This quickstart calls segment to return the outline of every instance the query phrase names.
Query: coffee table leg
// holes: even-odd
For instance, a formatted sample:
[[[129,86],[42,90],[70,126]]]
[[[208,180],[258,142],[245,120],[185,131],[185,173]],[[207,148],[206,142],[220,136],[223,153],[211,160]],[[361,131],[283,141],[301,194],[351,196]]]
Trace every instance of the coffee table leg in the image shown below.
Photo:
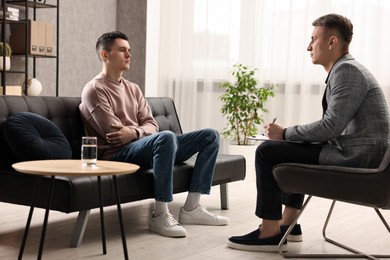
[[[29,213],[25,229],[22,241],[21,246],[18,257],[19,260],[22,259],[27,238],[29,231],[30,226],[32,217],[33,214],[35,201],[37,192],[39,189],[41,181],[42,176],[38,176],[36,179],[33,192],[31,204]]]
[[[121,232],[123,248],[124,252],[125,259],[127,260],[129,259],[128,255],[126,239],[123,223],[123,221],[121,207],[120,201],[119,192],[116,175],[113,175],[114,184],[115,188],[117,203],[117,208],[119,220]]]
[[[105,229],[104,220],[103,201],[102,194],[101,180],[101,176],[97,176],[98,182],[99,195],[100,203],[100,211],[101,229],[102,242],[103,254],[105,255],[107,253],[106,246]]]
[[[41,235],[40,248],[39,246],[38,258],[36,259],[41,259],[42,255],[45,238],[46,231],[50,208],[52,200],[54,187],[55,177],[56,176],[51,176],[50,186],[49,187],[49,192],[46,207],[44,221]]]

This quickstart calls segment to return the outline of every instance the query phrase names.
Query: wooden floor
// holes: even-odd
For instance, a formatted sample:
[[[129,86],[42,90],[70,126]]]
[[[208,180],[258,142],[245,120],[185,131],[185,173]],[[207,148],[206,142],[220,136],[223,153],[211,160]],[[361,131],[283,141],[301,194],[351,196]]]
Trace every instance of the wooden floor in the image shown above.
[[[153,200],[147,200],[123,205],[123,210],[128,249],[131,259],[183,259],[187,260],[198,259],[206,260],[217,259],[284,259],[276,253],[268,253],[248,252],[230,249],[226,245],[228,237],[247,233],[255,229],[260,223],[259,219],[254,215],[255,199],[254,173],[247,173],[247,180],[230,184],[230,210],[219,210],[219,187],[213,187],[211,195],[202,197],[202,204],[208,207],[209,211],[229,217],[231,222],[228,226],[220,227],[185,225],[189,235],[185,238],[166,238],[148,231],[148,221],[153,205]],[[102,255],[99,215],[98,210],[93,210],[86,230],[82,245],[77,248],[69,248],[69,242],[77,214],[66,214],[54,211],[50,213],[49,222],[44,250],[43,259],[123,259],[123,253],[121,239],[116,211],[116,207],[107,207],[105,211],[107,246],[107,255]],[[385,253],[390,253],[390,237],[374,211],[368,208],[342,203],[338,203],[335,208],[334,217],[328,229],[328,236],[368,252]],[[313,253],[317,252],[334,253],[344,253],[344,251],[324,242],[321,231],[331,201],[317,198],[313,198],[300,220],[304,235],[304,241],[300,243],[289,243],[289,252],[298,252]],[[29,208],[22,206],[0,203],[0,259],[17,259],[20,244]],[[34,215],[23,259],[36,259],[43,218],[43,210],[36,208]],[[174,195],[174,202],[170,204],[171,212],[177,217],[180,206],[185,202],[186,193]],[[390,222],[390,211],[383,211],[385,218]]]

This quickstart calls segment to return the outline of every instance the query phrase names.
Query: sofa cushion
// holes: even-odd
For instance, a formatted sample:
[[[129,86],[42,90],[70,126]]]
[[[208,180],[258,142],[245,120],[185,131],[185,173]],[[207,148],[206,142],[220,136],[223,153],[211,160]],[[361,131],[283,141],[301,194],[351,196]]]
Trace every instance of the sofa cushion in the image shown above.
[[[8,118],[4,125],[3,132],[6,140],[12,150],[20,161],[34,160],[55,159],[68,159],[72,158],[72,150],[67,140],[58,127],[49,120],[37,114],[29,112],[22,112],[14,114]]]

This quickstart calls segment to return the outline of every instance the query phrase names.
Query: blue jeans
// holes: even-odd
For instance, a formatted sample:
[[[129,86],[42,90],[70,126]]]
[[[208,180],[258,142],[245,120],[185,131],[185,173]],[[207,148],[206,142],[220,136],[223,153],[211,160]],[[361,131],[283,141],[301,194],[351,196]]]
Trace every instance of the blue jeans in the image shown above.
[[[142,138],[127,145],[112,157],[112,160],[133,163],[145,168],[153,168],[155,197],[156,201],[169,202],[173,200],[173,168],[174,164],[183,162],[187,160],[195,154],[198,153],[195,164],[189,191],[204,194],[209,194],[214,173],[216,158],[218,153],[220,140],[218,132],[208,128],[200,130],[178,135],[170,131],[164,131]]]

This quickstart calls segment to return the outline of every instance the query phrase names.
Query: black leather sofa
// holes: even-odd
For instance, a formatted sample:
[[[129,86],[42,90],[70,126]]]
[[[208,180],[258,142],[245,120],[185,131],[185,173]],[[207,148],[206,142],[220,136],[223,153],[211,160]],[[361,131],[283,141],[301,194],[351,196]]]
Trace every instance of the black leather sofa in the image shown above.
[[[18,161],[6,141],[3,132],[3,126],[8,117],[18,112],[32,112],[40,115],[48,119],[58,126],[67,139],[72,149],[72,158],[80,159],[81,138],[84,134],[83,122],[80,116],[78,107],[81,101],[80,97],[43,97],[21,96],[0,96],[0,201],[8,203],[30,206],[33,189],[36,177],[19,173],[12,169],[12,164]],[[66,213],[75,212],[79,213],[71,243],[71,247],[77,247],[82,241],[83,233],[87,223],[90,210],[99,207],[96,177],[81,177],[77,178],[67,177],[58,177],[55,182],[53,200],[50,209]],[[220,185],[221,205],[222,209],[228,209],[227,183],[245,179],[245,158],[240,155],[229,155],[219,154],[217,161],[213,185]],[[118,176],[121,203],[125,203],[154,197],[152,169],[140,169],[137,173],[122,176]],[[182,131],[173,100],[166,97],[149,97],[148,101],[161,130],[170,130],[178,134]],[[174,171],[173,185],[174,193],[180,193],[188,190],[193,169],[194,157],[186,162],[175,166]],[[104,206],[115,205],[115,196],[111,177],[103,177],[102,181],[103,201]],[[36,207],[44,208],[48,192],[49,178],[43,177],[36,203]]]

